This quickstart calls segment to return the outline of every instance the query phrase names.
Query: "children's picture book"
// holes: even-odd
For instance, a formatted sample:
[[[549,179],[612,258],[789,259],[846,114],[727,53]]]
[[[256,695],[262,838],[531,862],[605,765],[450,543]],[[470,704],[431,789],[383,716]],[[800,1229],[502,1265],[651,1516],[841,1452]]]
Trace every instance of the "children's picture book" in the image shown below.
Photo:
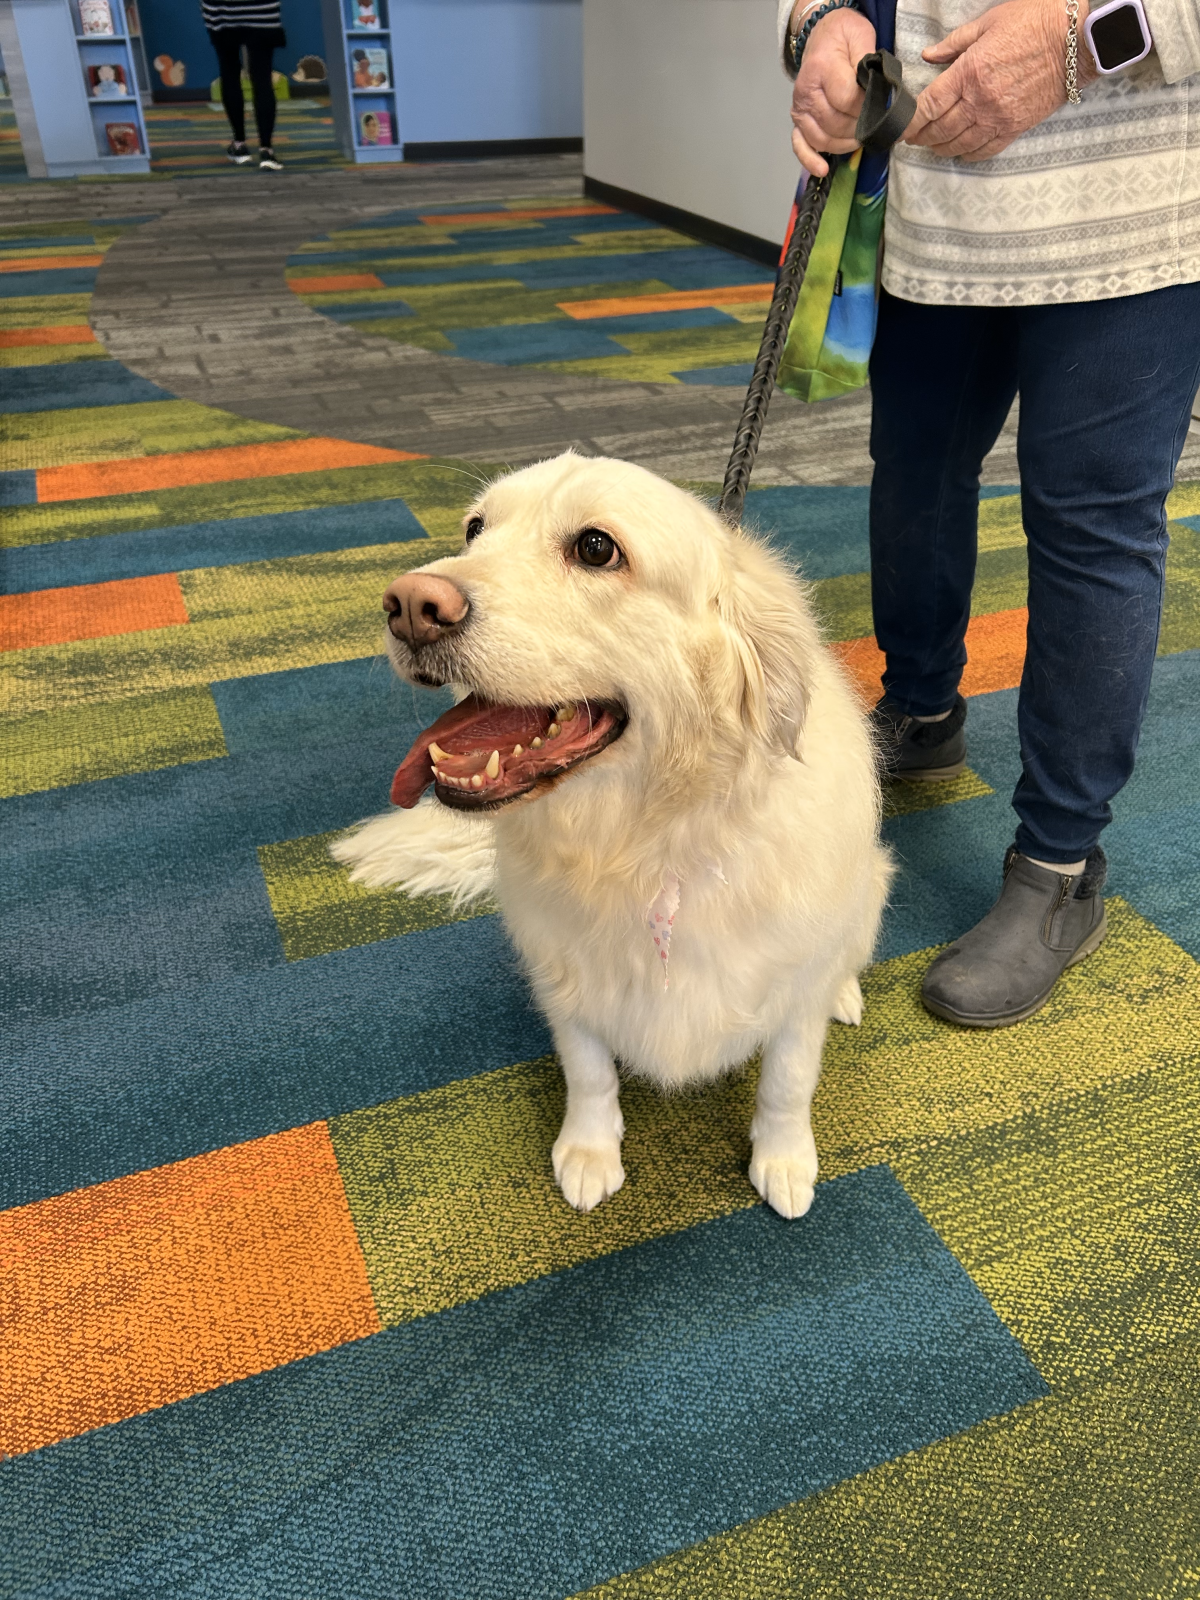
[[[366,146],[389,145],[393,143],[390,113],[383,111],[369,111],[361,114],[359,119],[360,129],[360,144]]]
[[[355,0],[353,8],[355,19],[353,25],[356,29],[375,30],[380,29],[381,24],[378,6],[373,0]]]
[[[83,35],[113,36],[116,32],[112,9],[108,0],[79,0],[80,30]]]
[[[141,148],[137,124],[127,122],[107,122],[105,126],[105,132],[110,151],[113,155],[124,156],[140,154]]]
[[[87,70],[90,96],[95,99],[115,99],[127,97],[129,92],[123,64],[106,62],[88,65]]]
[[[356,47],[352,53],[353,82],[355,89],[374,89],[390,87],[390,78],[387,49],[383,48],[370,48]]]

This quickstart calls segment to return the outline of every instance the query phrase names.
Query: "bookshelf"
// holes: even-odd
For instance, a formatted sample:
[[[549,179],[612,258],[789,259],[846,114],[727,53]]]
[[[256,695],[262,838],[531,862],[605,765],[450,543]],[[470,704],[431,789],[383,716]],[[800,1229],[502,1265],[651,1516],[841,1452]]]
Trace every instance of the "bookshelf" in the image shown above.
[[[333,120],[341,147],[347,158],[361,164],[402,161],[404,157],[397,114],[393,49],[388,0],[321,0]],[[371,26],[366,19],[376,17],[379,26]],[[386,83],[369,81],[383,74]]]
[[[0,47],[9,73],[14,109],[29,177],[38,178],[147,173],[150,169],[147,137],[134,55],[122,0],[107,0],[114,32],[101,34],[87,30],[95,15],[93,0],[70,0],[0,0]]]

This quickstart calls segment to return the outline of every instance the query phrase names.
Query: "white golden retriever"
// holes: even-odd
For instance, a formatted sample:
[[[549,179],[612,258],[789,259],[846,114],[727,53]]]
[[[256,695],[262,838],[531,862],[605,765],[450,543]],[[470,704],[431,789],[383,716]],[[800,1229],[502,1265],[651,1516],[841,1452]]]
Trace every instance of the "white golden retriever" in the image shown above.
[[[554,1037],[567,1085],[567,1111],[551,1157],[565,1199],[587,1212],[622,1186],[618,1062],[666,1088],[714,1078],[762,1051],[749,1177],[761,1196],[783,1217],[801,1216],[811,1205],[818,1160],[809,1118],[829,1017],[857,1024],[863,1007],[857,976],[871,955],[891,870],[878,841],[880,792],[861,703],[820,639],[801,583],[772,550],[731,528],[697,499],[638,467],[569,453],[495,481],[466,513],[464,551],[402,576],[387,590],[388,648],[396,673],[417,685],[451,685],[468,696],[421,735],[397,772],[391,798],[401,809],[370,821],[333,848],[361,882],[452,892],[460,902],[494,892]]]

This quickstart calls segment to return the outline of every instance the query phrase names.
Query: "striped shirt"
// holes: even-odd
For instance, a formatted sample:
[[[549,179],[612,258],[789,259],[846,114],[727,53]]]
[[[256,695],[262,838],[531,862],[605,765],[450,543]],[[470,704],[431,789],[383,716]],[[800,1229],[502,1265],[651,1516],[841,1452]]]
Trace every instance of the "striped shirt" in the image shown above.
[[[236,28],[277,29],[282,26],[280,0],[228,0],[201,0],[202,17],[205,27],[212,31]]]
[[[1200,16],[1193,0],[1143,0],[1156,48],[1143,62],[1113,77],[1102,77],[1084,87],[1080,105],[1065,104],[994,158],[976,163],[933,156],[926,147],[898,144],[891,156],[882,284],[900,298],[932,304],[1031,305],[1113,298],[1200,280]],[[895,52],[904,65],[906,83],[918,94],[941,70],[921,61],[922,50],[989,8],[989,0],[898,0]],[[792,0],[779,0],[780,44],[792,9]]]

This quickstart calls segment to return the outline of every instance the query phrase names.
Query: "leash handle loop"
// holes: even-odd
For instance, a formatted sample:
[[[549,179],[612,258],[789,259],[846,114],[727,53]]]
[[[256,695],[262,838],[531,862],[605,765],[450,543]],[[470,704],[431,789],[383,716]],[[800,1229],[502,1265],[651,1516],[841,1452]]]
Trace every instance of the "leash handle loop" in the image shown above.
[[[858,65],[856,75],[858,84],[865,92],[865,99],[858,118],[855,136],[866,152],[876,154],[885,154],[906,130],[917,109],[916,99],[904,85],[902,64],[890,51],[881,50],[864,56]]]

